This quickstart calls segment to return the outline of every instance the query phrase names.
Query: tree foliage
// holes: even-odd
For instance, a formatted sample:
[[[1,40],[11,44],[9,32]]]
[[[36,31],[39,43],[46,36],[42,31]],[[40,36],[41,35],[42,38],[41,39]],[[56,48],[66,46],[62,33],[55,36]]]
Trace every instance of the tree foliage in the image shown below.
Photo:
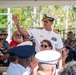
[[[30,6],[22,7],[12,8],[10,9],[12,14],[17,14],[19,18],[20,22],[20,25],[25,29],[30,29],[34,27],[35,25],[35,27],[39,27],[43,25],[39,25],[42,24],[41,18],[44,13],[49,13],[56,16],[57,18],[57,19],[54,24],[53,27],[55,29],[59,29],[60,31],[64,29],[66,29],[66,19],[68,22],[68,28],[75,28],[75,25],[76,21],[75,23],[76,19],[76,6],[69,6],[68,11],[66,6],[57,5],[53,5],[55,6],[49,5],[51,6]],[[8,26],[7,19],[7,15],[0,15],[0,24],[0,28],[6,28]],[[2,13],[7,14],[7,8],[2,8],[4,9],[0,9],[0,14]],[[13,22],[13,27],[12,25],[13,29],[15,29],[15,26]],[[67,10],[68,12],[68,17],[66,17],[67,15]]]
[[[7,25],[7,16],[5,15],[7,13],[7,9],[5,7],[4,9],[0,9],[0,30],[5,29],[6,29]],[[3,14],[4,12],[5,14]]]

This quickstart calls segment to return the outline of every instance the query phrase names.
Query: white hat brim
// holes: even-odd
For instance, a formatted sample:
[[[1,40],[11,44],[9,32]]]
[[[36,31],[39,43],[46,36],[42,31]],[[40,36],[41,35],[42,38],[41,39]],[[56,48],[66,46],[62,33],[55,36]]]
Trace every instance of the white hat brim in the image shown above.
[[[46,50],[48,51],[41,51],[36,54],[35,57],[38,61],[39,62],[51,64],[57,63],[59,58],[60,58],[61,54],[59,52],[51,50]]]
[[[24,42],[23,42],[16,46],[18,46],[29,45],[33,46],[31,45],[33,45],[31,41],[26,41]]]

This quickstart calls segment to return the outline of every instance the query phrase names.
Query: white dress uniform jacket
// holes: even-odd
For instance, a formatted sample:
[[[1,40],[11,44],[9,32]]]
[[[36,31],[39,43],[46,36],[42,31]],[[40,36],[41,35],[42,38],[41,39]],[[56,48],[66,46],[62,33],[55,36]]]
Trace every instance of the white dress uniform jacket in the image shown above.
[[[53,50],[56,50],[56,48],[62,48],[63,46],[63,45],[60,35],[56,33],[52,30],[53,31],[48,31],[44,28],[45,29],[36,29],[28,30],[26,31],[30,34],[29,35],[34,37],[36,45],[36,52],[39,52],[40,50],[40,42],[45,39],[51,41],[51,42],[53,46]]]

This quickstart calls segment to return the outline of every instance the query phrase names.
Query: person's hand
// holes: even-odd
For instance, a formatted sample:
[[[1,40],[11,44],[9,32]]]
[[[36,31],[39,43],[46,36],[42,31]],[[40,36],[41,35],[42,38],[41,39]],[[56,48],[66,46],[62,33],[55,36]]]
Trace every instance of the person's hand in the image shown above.
[[[68,38],[65,42],[65,44],[68,44],[69,43],[69,39]]]
[[[9,46],[8,49],[10,49],[16,47],[14,44],[13,46]]]
[[[64,56],[67,56],[69,52],[69,50],[67,48],[63,53]]]
[[[34,69],[38,64],[38,62],[37,61],[34,57],[30,63],[32,69]]]
[[[63,67],[61,66],[59,66],[58,70],[59,68],[59,72],[62,72],[63,71]]]
[[[15,25],[19,25],[19,19],[17,15],[15,14],[13,14],[13,18],[12,18],[15,24]]]
[[[76,39],[75,37],[74,43],[76,46]]]
[[[32,75],[36,75],[38,68],[38,63],[36,59],[34,57],[33,59],[30,63],[30,64],[32,71]]]

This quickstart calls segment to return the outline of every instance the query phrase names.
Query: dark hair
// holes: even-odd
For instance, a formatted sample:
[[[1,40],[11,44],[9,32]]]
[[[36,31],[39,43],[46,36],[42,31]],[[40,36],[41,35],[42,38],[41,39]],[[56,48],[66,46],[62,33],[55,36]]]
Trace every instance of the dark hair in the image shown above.
[[[9,59],[11,62],[15,62],[17,58],[17,56],[9,56]]]
[[[1,31],[1,33],[6,32],[8,31]]]
[[[67,35],[74,32],[71,31],[69,31]]]
[[[50,46],[52,50],[53,47],[50,41],[48,40],[44,40],[40,43],[45,42],[49,45],[49,48]]]

